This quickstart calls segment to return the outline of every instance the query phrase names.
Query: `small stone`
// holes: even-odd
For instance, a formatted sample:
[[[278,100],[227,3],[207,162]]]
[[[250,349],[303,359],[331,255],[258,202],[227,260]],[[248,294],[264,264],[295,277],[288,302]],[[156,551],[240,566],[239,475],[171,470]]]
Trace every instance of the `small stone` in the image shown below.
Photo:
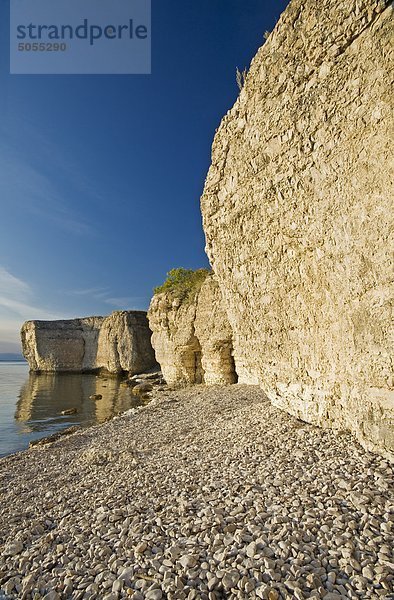
[[[11,542],[7,545],[6,546],[4,550],[4,555],[7,556],[14,556],[22,552],[24,547],[23,546],[22,542],[18,541],[13,541],[15,542]]]
[[[141,554],[145,552],[148,546],[147,542],[143,541],[142,540],[135,548],[135,552]]]
[[[210,591],[214,590],[217,586],[219,582],[218,578],[217,577],[213,577],[208,580],[208,590]]]
[[[246,548],[246,554],[249,558],[253,558],[254,557],[256,553],[257,547],[255,542],[251,542]]]
[[[244,589],[245,593],[249,594],[255,589],[255,585],[253,581],[251,581],[251,580],[247,582]]]
[[[328,571],[327,577],[327,581],[332,584],[334,585],[336,581],[336,573],[333,571],[329,572]]]
[[[116,592],[120,592],[123,589],[124,585],[124,580],[122,579],[118,579],[114,581],[112,587],[112,591],[116,593]]]
[[[167,549],[166,553],[169,554],[172,560],[176,560],[180,557],[182,550],[181,552],[181,548],[175,545]]]
[[[184,568],[192,568],[196,566],[197,562],[197,561],[194,556],[190,555],[185,555],[181,557],[179,561]]]
[[[373,580],[375,576],[374,570],[369,566],[367,566],[362,569],[362,576],[371,581],[373,581]]]
[[[162,591],[159,589],[155,589],[147,592],[145,595],[146,600],[161,600],[163,596]]]
[[[61,598],[59,594],[56,591],[52,590],[44,596],[43,595],[43,600],[61,600]]]
[[[33,587],[34,587],[36,579],[35,575],[32,574],[28,574],[22,581],[22,589],[24,593],[26,593],[30,592]]]
[[[267,557],[264,557],[263,560],[264,565],[266,569],[275,569],[275,561]]]
[[[357,571],[361,571],[361,567],[360,563],[356,560],[352,558],[351,558],[349,562],[352,567]]]
[[[13,592],[15,587],[14,581],[11,579],[7,581],[3,588],[4,591],[7,596]],[[0,600],[4,600],[4,599],[0,597]]]
[[[261,599],[264,600],[267,598],[266,587],[263,585],[255,590],[256,596]]]
[[[124,569],[119,573],[118,579],[125,581],[126,583],[130,583],[133,577],[134,573],[134,569],[133,567],[129,567]]]
[[[240,575],[238,571],[232,571],[230,572],[225,574],[222,579],[222,584],[225,589],[230,589],[236,587],[240,578]]]

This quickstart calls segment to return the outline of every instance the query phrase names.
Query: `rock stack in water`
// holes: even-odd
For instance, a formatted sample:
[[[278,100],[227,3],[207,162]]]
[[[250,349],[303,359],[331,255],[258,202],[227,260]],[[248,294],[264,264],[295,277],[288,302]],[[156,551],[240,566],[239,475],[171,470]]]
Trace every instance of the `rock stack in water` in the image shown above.
[[[102,370],[114,373],[128,372],[132,375],[152,368],[156,363],[154,352],[150,341],[151,335],[145,311],[116,311],[108,317],[90,317],[79,319],[56,321],[29,321],[23,325],[21,333],[23,352],[32,371],[55,372],[89,372]]]

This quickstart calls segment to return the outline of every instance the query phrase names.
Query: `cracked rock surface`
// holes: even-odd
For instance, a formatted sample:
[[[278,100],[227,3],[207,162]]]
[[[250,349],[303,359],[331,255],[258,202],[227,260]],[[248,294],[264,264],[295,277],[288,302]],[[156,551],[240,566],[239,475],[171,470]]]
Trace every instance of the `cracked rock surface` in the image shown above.
[[[393,298],[394,162],[392,149],[394,136],[394,3],[388,0],[292,0],[253,60],[238,100],[222,120],[213,144],[212,161],[201,202],[207,253],[221,291],[234,339],[234,358],[240,383],[261,384],[273,404],[313,424],[351,430],[365,447],[394,458]]]

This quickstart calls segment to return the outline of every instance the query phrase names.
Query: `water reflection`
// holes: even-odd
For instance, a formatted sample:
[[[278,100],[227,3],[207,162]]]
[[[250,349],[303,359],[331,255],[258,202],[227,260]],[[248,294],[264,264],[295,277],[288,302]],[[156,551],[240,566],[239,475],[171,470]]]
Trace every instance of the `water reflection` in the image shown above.
[[[139,403],[123,380],[119,378],[82,374],[40,374],[30,373],[26,383],[22,386],[17,403],[15,418],[19,425],[21,433],[43,432],[48,435],[67,427],[78,424],[87,425],[103,422],[120,412],[125,411]],[[76,414],[64,416],[61,412],[76,408]],[[101,399],[91,399],[95,395],[102,395]]]

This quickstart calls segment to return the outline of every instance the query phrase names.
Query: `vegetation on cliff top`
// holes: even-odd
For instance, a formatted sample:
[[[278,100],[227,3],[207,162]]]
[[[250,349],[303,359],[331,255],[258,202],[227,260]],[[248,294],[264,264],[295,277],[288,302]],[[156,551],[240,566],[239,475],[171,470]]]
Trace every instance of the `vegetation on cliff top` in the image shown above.
[[[175,298],[179,298],[183,301],[195,296],[195,295],[200,289],[207,276],[211,273],[211,270],[202,268],[195,270],[180,268],[170,270],[167,274],[167,279],[162,285],[155,288],[153,294],[168,293]]]

